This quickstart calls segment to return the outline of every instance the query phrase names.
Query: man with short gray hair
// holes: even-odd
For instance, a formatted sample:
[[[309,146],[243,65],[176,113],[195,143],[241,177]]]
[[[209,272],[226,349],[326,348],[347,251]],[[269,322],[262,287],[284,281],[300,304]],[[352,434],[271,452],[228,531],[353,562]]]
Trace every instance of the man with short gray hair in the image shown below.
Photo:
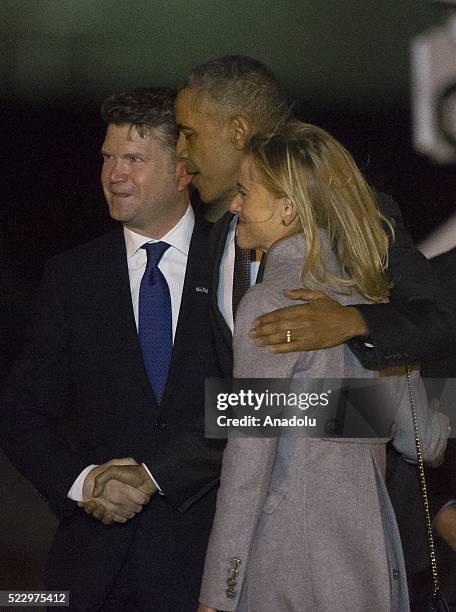
[[[215,117],[220,119],[220,113],[226,117],[240,114],[249,118],[255,132],[266,132],[274,128],[283,119],[288,107],[286,98],[277,79],[274,74],[267,66],[252,58],[234,55],[214,59],[193,69],[187,80],[187,87],[204,93],[213,103],[205,109]]]
[[[273,73],[265,66],[256,60],[240,56],[230,56],[213,60],[193,70],[188,79],[188,84],[179,92],[176,107],[177,120],[180,125],[182,135],[179,146],[187,160],[187,170],[193,177],[193,183],[205,203],[222,206],[225,213],[229,201],[236,193],[239,168],[246,139],[254,133],[273,130],[283,119],[287,111],[287,102]]]

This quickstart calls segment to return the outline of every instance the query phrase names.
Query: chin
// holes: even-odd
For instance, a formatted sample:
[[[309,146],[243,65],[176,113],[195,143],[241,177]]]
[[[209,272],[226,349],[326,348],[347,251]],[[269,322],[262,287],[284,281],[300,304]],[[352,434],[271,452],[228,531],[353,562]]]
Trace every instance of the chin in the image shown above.
[[[124,220],[124,215],[121,214],[119,210],[112,208],[114,207],[109,207],[109,214],[112,220],[113,219],[114,220],[122,223]]]
[[[198,192],[200,199],[206,204],[210,204],[212,201],[210,190],[204,184],[200,179],[200,174],[196,174],[192,180],[192,184]]]
[[[228,209],[228,205],[231,199],[231,192],[227,192],[227,191],[224,187],[207,184],[204,183],[204,181],[194,181],[194,185],[197,189],[199,193],[201,200],[206,204],[212,205],[213,204],[217,204],[218,202],[222,202],[226,203],[226,209]]]
[[[244,249],[260,249],[261,251],[261,246],[258,245],[258,242],[250,238],[241,236],[238,234],[236,241],[238,247]]]

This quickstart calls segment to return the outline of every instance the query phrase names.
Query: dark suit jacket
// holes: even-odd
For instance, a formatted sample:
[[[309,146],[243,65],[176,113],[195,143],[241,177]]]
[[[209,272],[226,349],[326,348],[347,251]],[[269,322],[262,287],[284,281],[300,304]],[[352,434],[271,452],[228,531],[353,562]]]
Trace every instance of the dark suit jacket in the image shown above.
[[[414,246],[410,236],[403,225],[401,214],[397,205],[392,198],[384,194],[377,194],[379,206],[383,214],[394,222],[395,230],[395,240],[390,249],[389,258],[389,272],[394,284],[388,304],[364,304],[358,306],[367,324],[373,349],[366,348],[361,340],[354,339],[348,343],[365,368],[380,368],[419,361],[435,354],[444,355],[456,351],[456,322],[454,312],[445,302],[441,288],[434,280],[427,260]],[[232,343],[230,331],[217,306],[217,292],[220,263],[232,214],[226,213],[214,226],[210,238],[211,274],[211,317],[216,330],[217,352],[226,376],[232,376]]]
[[[436,470],[432,470],[429,476],[429,485],[431,497],[431,504],[435,512],[450,499],[456,499],[456,440],[450,438],[443,465]],[[434,258],[430,261],[433,272],[445,288],[445,298],[453,312],[456,312],[456,247]],[[433,395],[437,395],[440,388],[441,392],[447,378],[456,378],[456,351],[444,359],[424,361],[421,366],[423,378],[438,379],[433,388]],[[454,406],[450,406],[453,410],[450,417],[454,426]],[[429,380],[426,384],[431,385],[435,380]],[[456,564],[456,554],[454,560]]]
[[[410,587],[410,594],[416,610],[425,609],[423,600],[432,589],[430,563],[426,539],[424,515],[416,466],[405,464],[394,450],[390,447],[388,457],[387,485],[397,518],[404,552]],[[451,499],[456,499],[456,439],[449,439],[444,462],[440,467],[426,470],[427,485],[431,516],[435,517],[440,508]],[[421,374],[425,378],[429,396],[439,398],[446,378],[456,378],[456,352],[441,360],[424,360],[421,365]],[[433,273],[445,288],[445,298],[451,310],[456,312],[456,248],[430,260]],[[436,538],[436,547],[441,587],[449,601],[456,607],[456,554],[440,538]]]
[[[449,308],[452,312],[456,312],[456,247],[430,260],[432,270],[437,280],[444,288],[445,293],[444,298]],[[428,377],[439,378],[456,377],[456,347],[455,350],[442,359],[428,359],[422,364],[423,376]]]
[[[144,368],[133,315],[124,238],[120,229],[50,260],[45,273],[39,312],[33,338],[12,376],[0,413],[0,439],[7,454],[63,519],[51,552],[48,575],[49,588],[71,589],[75,609],[90,609],[101,602],[122,565],[137,530],[141,529],[141,538],[150,539],[150,556],[147,567],[152,582],[155,570],[160,572],[163,590],[181,588],[175,563],[192,578],[194,593],[182,585],[182,596],[196,600],[206,541],[213,511],[222,450],[221,442],[204,439],[204,377],[217,375],[208,307],[208,246],[209,223],[197,219],[191,243],[181,306],[168,379],[161,405],[157,405]],[[66,496],[75,478],[86,465],[103,463],[110,458],[131,457],[148,465],[166,497],[156,495],[142,513],[125,524],[107,528],[77,508]],[[75,449],[58,432],[57,421],[70,391],[78,414],[79,429]]]

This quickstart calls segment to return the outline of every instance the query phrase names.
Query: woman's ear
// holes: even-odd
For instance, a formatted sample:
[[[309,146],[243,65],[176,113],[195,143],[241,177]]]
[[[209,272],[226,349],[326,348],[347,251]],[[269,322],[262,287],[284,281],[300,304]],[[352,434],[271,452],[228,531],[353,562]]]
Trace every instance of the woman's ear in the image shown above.
[[[297,210],[295,205],[287,196],[282,199],[282,206],[281,210],[282,218],[282,224],[288,227],[294,222],[297,217]]]

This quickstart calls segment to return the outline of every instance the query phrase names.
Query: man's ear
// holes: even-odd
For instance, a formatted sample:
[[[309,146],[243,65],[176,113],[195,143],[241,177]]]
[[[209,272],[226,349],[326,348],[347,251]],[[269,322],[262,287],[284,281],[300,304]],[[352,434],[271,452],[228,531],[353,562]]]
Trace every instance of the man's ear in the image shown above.
[[[295,205],[287,196],[282,199],[282,208],[281,212],[282,216],[282,224],[288,227],[296,220],[298,214],[297,209]]]
[[[231,135],[231,139],[233,144],[237,150],[242,151],[245,147],[248,141],[252,135],[252,127],[248,119],[241,115],[237,115],[239,116],[232,117],[230,121]]]
[[[179,192],[185,191],[190,183],[192,179],[192,175],[186,173],[186,163],[185,159],[179,159],[179,157],[176,161],[176,180]]]

